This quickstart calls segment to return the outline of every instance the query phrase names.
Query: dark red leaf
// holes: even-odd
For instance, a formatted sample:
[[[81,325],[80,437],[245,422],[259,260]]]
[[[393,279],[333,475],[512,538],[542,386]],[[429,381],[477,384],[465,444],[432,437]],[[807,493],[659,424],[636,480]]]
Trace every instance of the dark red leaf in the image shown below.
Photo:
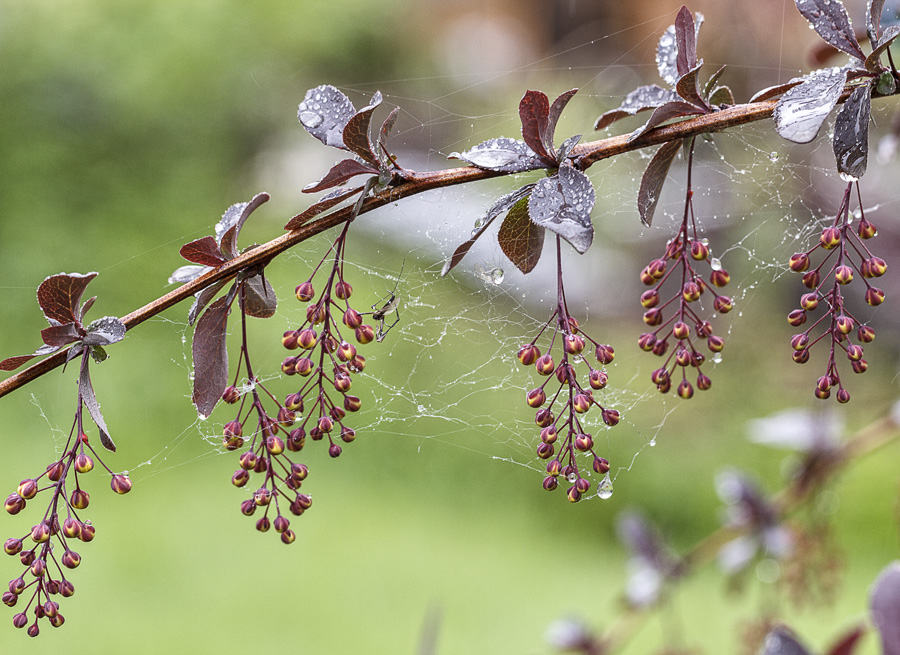
[[[63,325],[53,326],[43,329],[41,332],[42,339],[46,345],[58,348],[80,340],[84,335],[78,323],[72,322]]]
[[[195,294],[195,300],[190,309],[188,317],[189,325],[192,327],[203,310],[213,299],[216,295],[230,280],[221,280],[214,283]]]
[[[868,134],[871,111],[871,102],[872,84],[868,83],[858,87],[852,92],[839,111],[836,118],[833,142],[833,148],[839,173],[845,174],[858,179],[865,173],[867,165],[868,145]]]
[[[545,139],[548,128],[549,116],[549,99],[542,91],[528,90],[520,101],[519,108],[519,114],[522,125],[522,131],[523,139],[530,149],[546,162],[551,164],[555,163],[555,157],[548,152]]]
[[[209,306],[197,323],[194,334],[192,349],[194,372],[194,382],[192,400],[200,416],[208,418],[228,383],[228,359],[226,346],[227,326],[227,319],[230,312],[230,305],[227,298],[219,298]]]
[[[257,208],[270,199],[269,193],[262,192],[256,195],[248,202],[234,204],[224,213],[222,219],[215,225],[216,238],[225,257],[229,259],[236,257],[238,253],[237,246],[237,240],[244,223]]]
[[[885,0],[869,0],[867,4],[867,16],[866,21],[867,35],[874,50],[880,36],[880,29],[881,17],[883,10]]]
[[[205,236],[182,246],[180,253],[182,257],[189,261],[206,266],[216,267],[227,261],[214,237],[210,236]]]
[[[878,71],[880,67],[880,57],[886,49],[888,49],[893,42],[900,34],[900,28],[896,25],[891,25],[885,30],[883,35],[873,45],[873,52],[866,58],[865,65],[868,70],[874,72]]]
[[[79,393],[81,400],[87,408],[92,419],[98,428],[101,444],[110,451],[115,452],[116,447],[110,436],[94,392],[89,375],[89,369],[86,362],[82,365],[79,383]]]
[[[707,113],[702,109],[697,107],[689,103],[678,101],[674,101],[656,108],[647,122],[642,126],[633,132],[628,138],[629,142],[635,140],[650,130],[672,119]]]
[[[360,174],[378,175],[378,169],[370,165],[364,164],[352,159],[346,159],[335,164],[321,180],[305,187],[301,190],[305,193],[317,192],[341,185],[350,179]]]
[[[878,629],[882,640],[882,655],[900,655],[900,562],[895,561],[881,572],[872,587],[870,603],[872,621]]]
[[[387,149],[386,144],[389,135],[393,128],[400,111],[400,107],[395,107],[390,113],[383,123],[380,130],[377,142],[377,155],[386,161],[382,162],[386,165],[393,163],[393,158],[389,153]]]
[[[4,359],[5,360],[0,361],[0,370],[7,371],[12,371],[18,368],[38,355],[32,354],[30,355],[16,356]]]
[[[369,104],[351,117],[344,128],[343,133],[343,141],[347,148],[375,167],[379,165],[378,160],[372,150],[369,134],[370,123],[372,114],[377,106],[381,104],[382,100],[381,92],[376,92]]]
[[[709,107],[700,92],[698,74],[700,68],[702,64],[696,66],[678,79],[676,86],[676,90],[679,96],[688,102],[696,106],[708,111]]]
[[[83,323],[85,316],[90,309],[93,305],[96,300],[97,296],[93,296],[83,303],[79,311],[79,323]]]
[[[85,275],[75,273],[71,274],[59,274],[48,277],[38,286],[37,295],[38,302],[46,318],[53,324],[62,324],[79,321],[79,307],[82,295],[90,281],[97,276],[96,271]]]
[[[750,103],[761,102],[772,99],[780,95],[801,84],[805,81],[803,78],[794,78],[789,82],[764,88],[752,96],[749,101]]]
[[[848,16],[844,7],[840,0],[795,0],[795,4],[800,12],[809,22],[815,31],[827,42],[836,48],[860,60],[865,60],[865,56],[862,51],[856,38]]]
[[[522,273],[527,274],[533,270],[541,257],[544,238],[545,229],[532,222],[528,213],[528,197],[518,201],[509,211],[498,232],[498,242],[504,253]]]
[[[846,635],[836,642],[826,653],[826,655],[853,655],[860,640],[865,635],[866,631],[865,626],[857,626]]]
[[[675,140],[666,143],[657,150],[650,162],[642,177],[638,198],[638,208],[641,221],[647,226],[651,225],[653,216],[669,169],[681,146],[681,140]]]
[[[290,231],[298,228],[319,214],[330,209],[345,199],[363,190],[362,186],[347,190],[339,189],[327,195],[299,214],[295,216],[285,225],[284,229]]]
[[[647,85],[639,87],[628,94],[618,108],[605,112],[595,121],[594,130],[603,129],[616,121],[626,117],[635,115],[640,112],[656,108],[669,102],[678,100],[678,95],[674,92],[656,85]]]
[[[676,64],[679,77],[682,77],[697,66],[696,37],[694,18],[686,6],[682,6],[676,17],[675,24],[675,32],[677,52],[676,59]]]
[[[544,136],[544,142],[546,149],[550,152],[554,152],[554,143],[555,131],[561,114],[573,96],[577,93],[578,89],[575,88],[565,92],[556,98],[550,107],[549,112],[547,129]]]
[[[241,299],[243,308],[247,315],[257,318],[269,318],[274,315],[277,307],[277,299],[274,290],[269,282],[261,275],[257,275],[244,281]]]
[[[729,87],[724,85],[715,88],[710,95],[708,101],[711,106],[729,105],[735,105],[735,100],[732,92]]]

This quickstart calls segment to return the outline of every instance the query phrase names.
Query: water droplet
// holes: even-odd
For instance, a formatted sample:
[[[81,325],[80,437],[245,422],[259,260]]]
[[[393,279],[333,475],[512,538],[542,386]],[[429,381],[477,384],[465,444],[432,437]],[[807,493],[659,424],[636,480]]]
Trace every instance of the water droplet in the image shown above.
[[[777,151],[772,151],[769,155],[769,160],[774,163],[778,161],[779,157],[779,155]]]
[[[578,477],[576,473],[572,472],[567,475],[566,478],[569,483],[573,483],[573,484],[577,481]]]
[[[502,283],[504,279],[505,274],[502,268],[497,267],[490,271],[490,281],[494,284],[498,285]]]
[[[654,438],[650,440],[648,444],[651,447],[655,447],[657,442],[655,438]]]
[[[610,498],[613,494],[613,485],[609,475],[609,473],[607,473],[598,485],[597,496],[601,499],[605,500]]]
[[[710,261],[710,266],[713,271],[718,271],[722,269],[722,265],[721,261],[717,258],[712,258]]]
[[[723,358],[721,353],[715,353],[712,358],[712,361],[717,364],[721,362]]]
[[[314,129],[323,123],[323,118],[320,114],[310,111],[302,111],[299,115],[300,122],[307,128]]]
[[[424,405],[419,404],[417,407],[417,411],[421,414],[424,414],[426,411],[426,409]]]
[[[572,358],[573,363],[578,364],[582,363],[585,359],[580,355],[574,355]]]
[[[858,182],[858,178],[843,172],[842,171],[839,175],[842,180],[849,183]]]
[[[475,229],[480,229],[484,227],[485,223],[485,219],[484,218],[480,218],[475,221],[474,226]]]

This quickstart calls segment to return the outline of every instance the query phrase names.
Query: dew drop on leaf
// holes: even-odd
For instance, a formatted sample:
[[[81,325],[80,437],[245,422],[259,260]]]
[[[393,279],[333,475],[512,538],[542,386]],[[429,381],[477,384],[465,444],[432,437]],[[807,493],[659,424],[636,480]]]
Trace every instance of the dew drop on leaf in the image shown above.
[[[323,118],[320,114],[310,111],[304,111],[300,113],[298,118],[303,125],[308,128],[313,129],[322,124]]]

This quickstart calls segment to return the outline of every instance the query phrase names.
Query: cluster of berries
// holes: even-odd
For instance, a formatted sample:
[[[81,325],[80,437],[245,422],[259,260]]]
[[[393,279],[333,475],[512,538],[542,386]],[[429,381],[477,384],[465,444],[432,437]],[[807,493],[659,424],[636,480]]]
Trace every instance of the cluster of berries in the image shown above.
[[[873,342],[875,335],[874,329],[861,323],[846,307],[842,288],[851,284],[858,274],[865,286],[864,300],[869,305],[875,307],[884,302],[885,292],[869,283],[871,279],[880,277],[886,272],[887,266],[884,260],[872,254],[864,242],[877,234],[876,227],[864,217],[861,199],[859,204],[860,220],[855,232],[852,228],[852,217],[849,211],[851,190],[856,183],[859,198],[858,183],[850,182],[845,190],[843,201],[832,225],[823,229],[817,243],[809,251],[792,254],[788,265],[792,271],[803,274],[802,283],[809,291],[800,297],[800,307],[790,312],[787,319],[790,325],[798,328],[807,322],[809,313],[822,306],[827,311],[802,333],[795,334],[791,339],[793,361],[803,364],[809,361],[810,349],[825,338],[831,343],[825,374],[818,378],[814,392],[818,399],[830,398],[832,387],[837,389],[835,399],[843,404],[850,400],[850,394],[842,384],[837,367],[836,355],[843,349],[854,373],[864,373],[869,366],[863,356],[863,343]],[[819,249],[826,253],[821,262],[813,269],[811,256]],[[820,324],[824,328],[818,336],[811,334]],[[852,336],[855,331],[857,343],[853,343]]]
[[[540,428],[540,443],[537,448],[538,457],[548,461],[542,487],[551,492],[558,487],[560,476],[571,485],[566,494],[571,502],[578,502],[590,488],[592,483],[579,470],[576,454],[581,452],[592,457],[591,467],[597,473],[605,476],[599,486],[598,495],[606,498],[611,490],[609,461],[595,453],[593,436],[586,430],[581,417],[595,406],[599,408],[602,421],[610,427],[619,423],[619,411],[603,407],[594,396],[594,391],[599,391],[607,385],[609,374],[602,368],[613,361],[614,353],[612,347],[597,342],[580,330],[577,320],[569,316],[562,298],[556,310],[534,340],[518,349],[518,358],[523,365],[534,366],[539,375],[547,378],[541,385],[527,392],[526,403],[536,411],[535,421]],[[552,324],[554,332],[546,353],[542,354],[536,342]],[[586,348],[591,349],[601,367],[595,369],[582,354]],[[576,369],[581,364],[587,369],[587,387],[583,386]],[[553,358],[554,345],[561,351],[558,364]],[[554,380],[559,384],[555,390],[548,389]]]
[[[13,618],[13,625],[19,629],[27,626],[27,633],[34,638],[40,633],[38,621],[45,617],[52,627],[60,627],[65,621],[54,596],[69,597],[74,594],[74,585],[66,576],[66,570],[76,569],[81,562],[81,555],[72,548],[76,540],[86,544],[94,539],[95,529],[90,520],[84,520],[78,515],[90,505],[90,494],[81,487],[81,477],[93,470],[96,459],[111,476],[111,487],[116,493],[125,494],[131,490],[133,484],[127,475],[112,473],[89,443],[88,438],[79,425],[76,438],[74,424],[62,458],[48,465],[45,472],[35,478],[22,479],[15,493],[9,495],[5,503],[5,510],[11,515],[18,514],[41,493],[49,492],[49,505],[42,520],[23,536],[10,538],[4,542],[4,551],[11,556],[18,556],[25,569],[22,574],[9,582],[8,590],[2,594],[2,602],[9,607],[19,607],[20,600],[30,590],[30,599]],[[53,553],[57,545],[63,554]],[[81,424],[80,412],[75,424]],[[30,624],[29,613],[35,618]]]

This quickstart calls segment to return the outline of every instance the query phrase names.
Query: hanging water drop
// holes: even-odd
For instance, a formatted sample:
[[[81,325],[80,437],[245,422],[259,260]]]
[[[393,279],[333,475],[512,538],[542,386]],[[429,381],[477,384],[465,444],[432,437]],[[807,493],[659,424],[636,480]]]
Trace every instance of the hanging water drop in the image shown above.
[[[568,482],[573,484],[577,481],[578,477],[576,473],[572,472],[567,475],[566,478]]]
[[[498,285],[502,283],[504,279],[505,274],[502,268],[496,266],[490,273],[490,280],[493,284]]]
[[[721,362],[723,358],[721,353],[715,353],[712,358],[712,361],[717,364]]]
[[[717,258],[712,258],[710,261],[710,266],[713,271],[717,271],[722,270],[722,265],[721,261]]]
[[[769,157],[768,157],[771,162],[775,163],[779,160],[779,155],[777,151],[772,151],[769,155]]]
[[[613,485],[609,475],[609,473],[607,473],[598,485],[597,496],[601,499],[605,500],[610,498],[613,494]]]

